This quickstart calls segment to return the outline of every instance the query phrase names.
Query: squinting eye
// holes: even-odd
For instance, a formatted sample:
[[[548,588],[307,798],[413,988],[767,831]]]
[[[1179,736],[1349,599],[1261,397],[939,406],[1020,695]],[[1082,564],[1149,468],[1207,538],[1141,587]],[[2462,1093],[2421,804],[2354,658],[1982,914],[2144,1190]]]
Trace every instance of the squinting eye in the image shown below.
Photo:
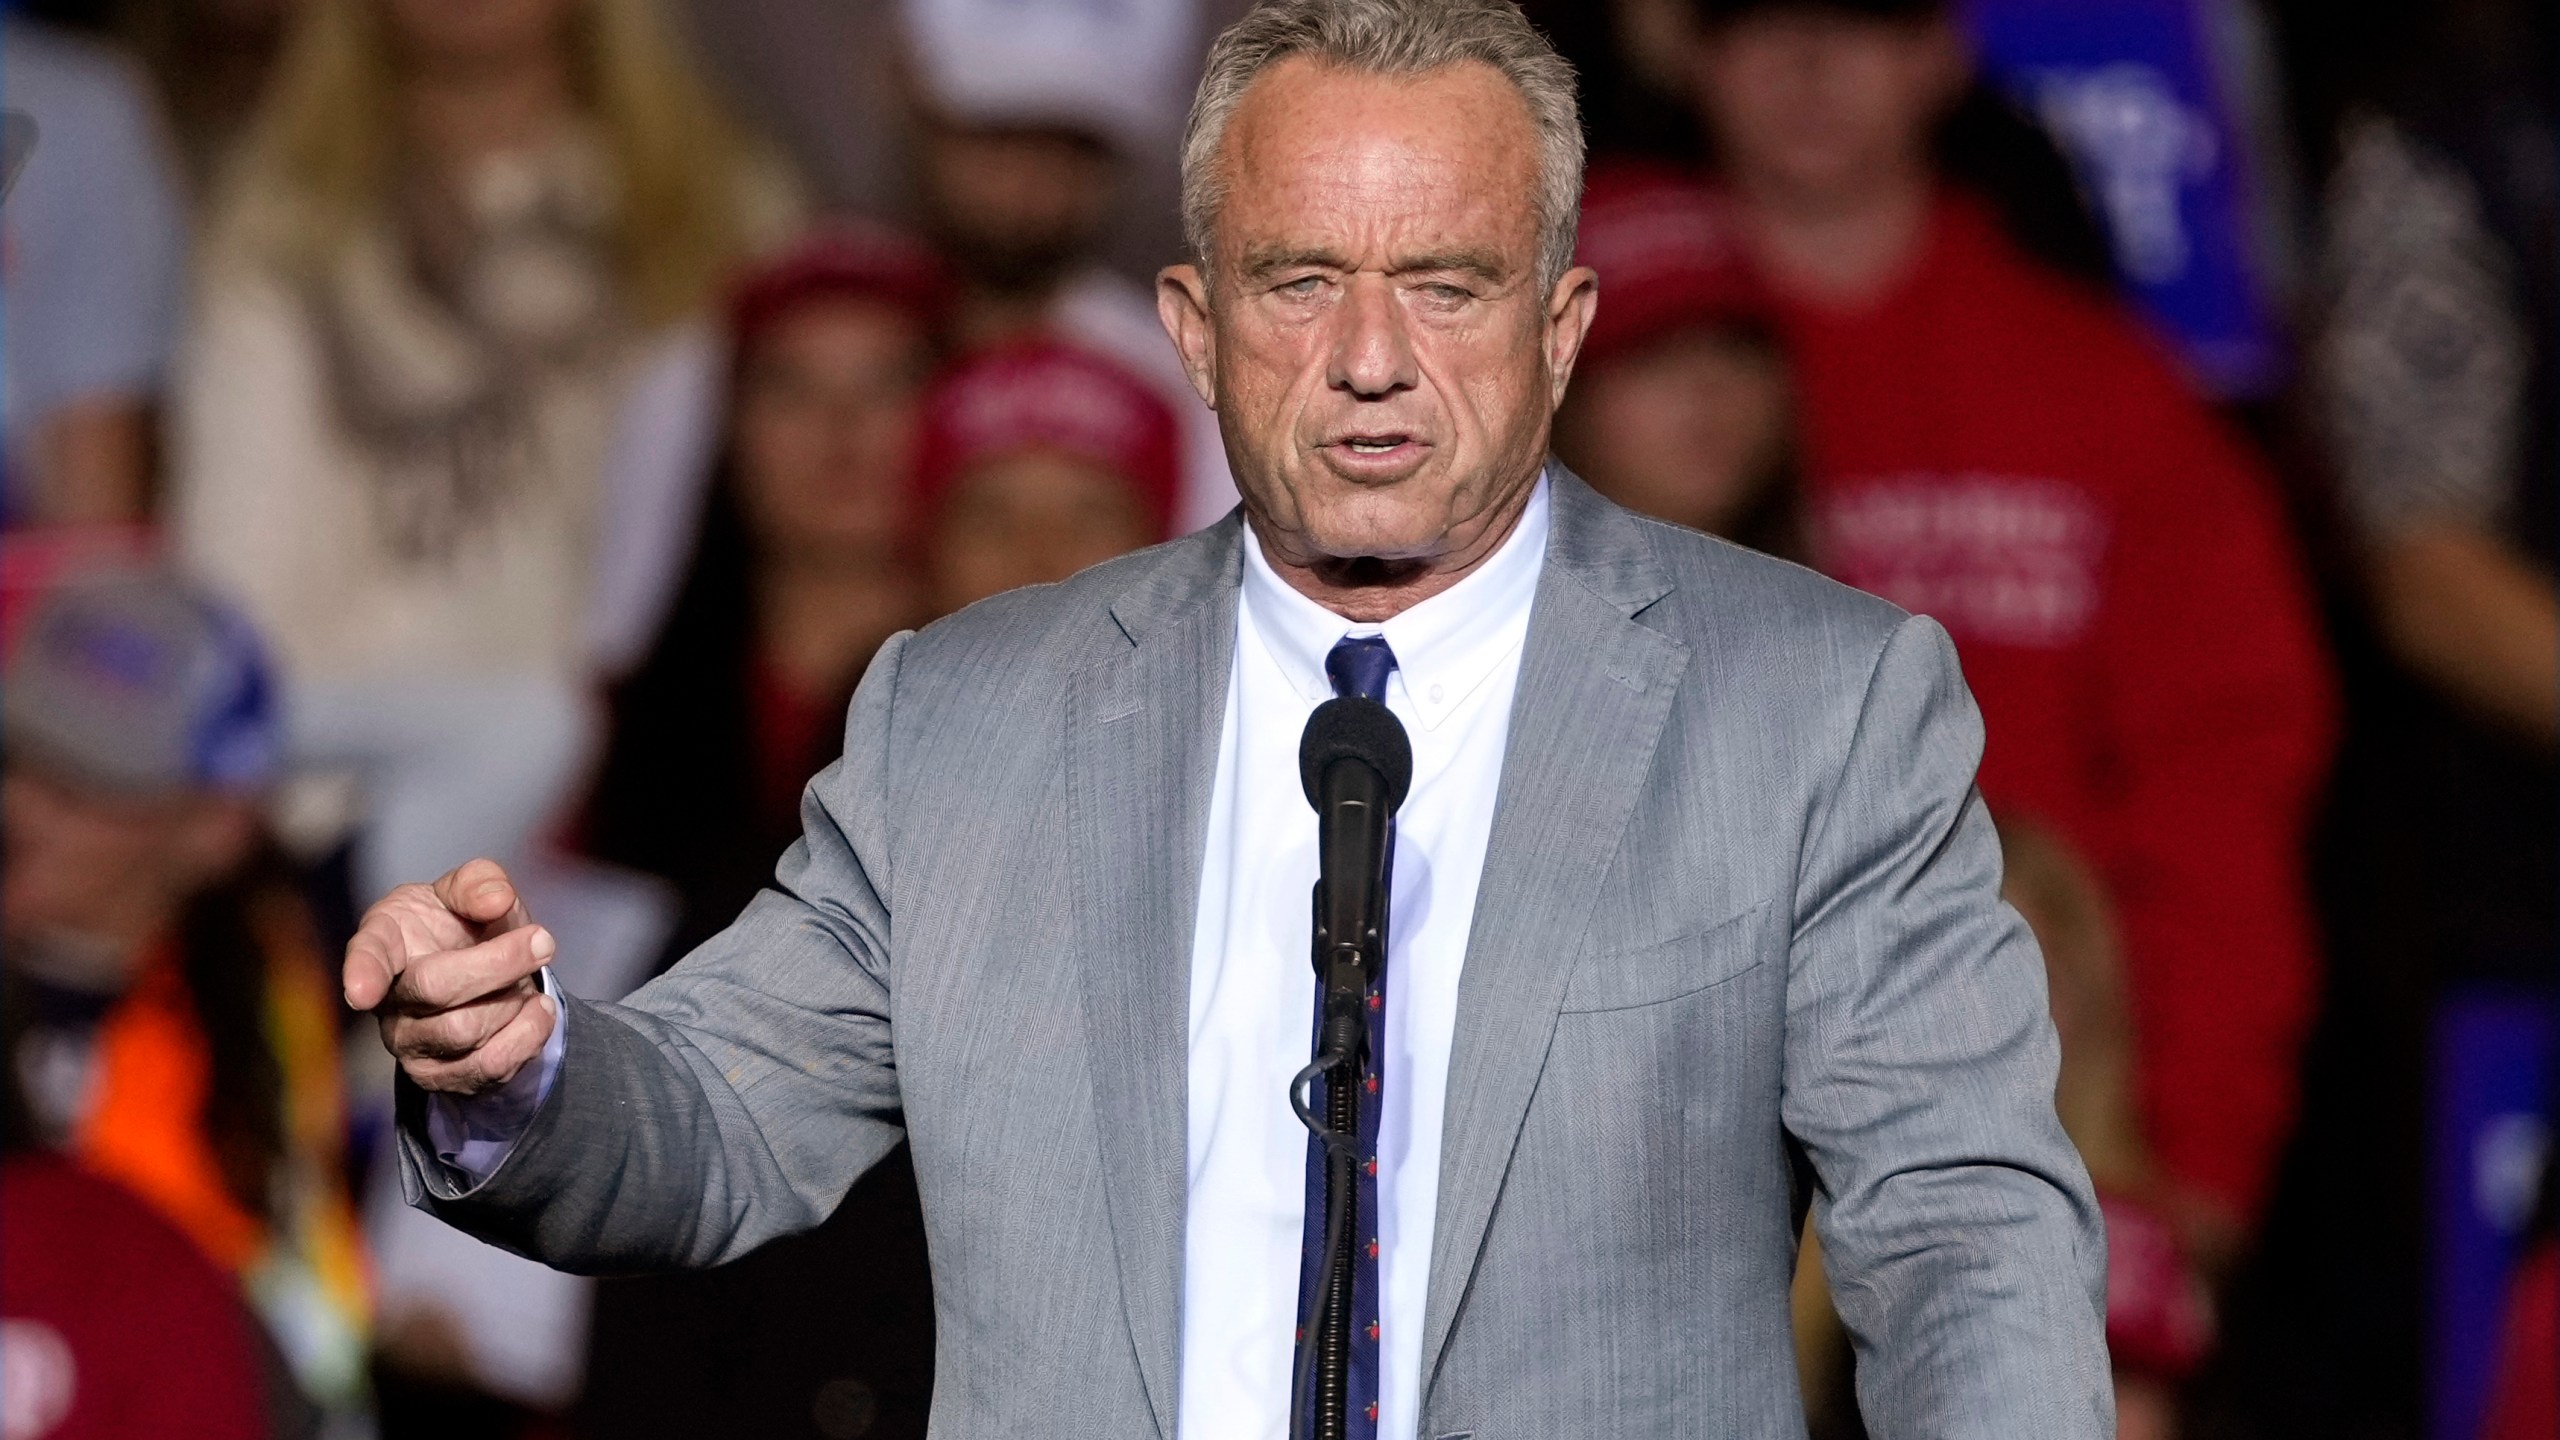
[[[1280,287],[1283,293],[1299,296],[1312,295],[1321,284],[1321,277],[1307,276],[1286,283]]]
[[[1437,283],[1424,286],[1424,291],[1432,299],[1443,303],[1456,304],[1472,298],[1471,293],[1456,285],[1443,283]]]

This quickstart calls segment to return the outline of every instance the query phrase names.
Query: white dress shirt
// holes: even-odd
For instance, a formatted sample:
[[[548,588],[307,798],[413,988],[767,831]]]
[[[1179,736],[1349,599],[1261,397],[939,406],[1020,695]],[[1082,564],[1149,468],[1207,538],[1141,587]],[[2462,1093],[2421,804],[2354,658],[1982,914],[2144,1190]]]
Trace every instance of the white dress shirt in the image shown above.
[[[1386,700],[1413,742],[1414,782],[1396,823],[1383,1054],[1375,1230],[1380,1245],[1380,1437],[1410,1440],[1418,1422],[1418,1371],[1436,1204],[1443,1103],[1462,968],[1496,800],[1519,664],[1546,549],[1549,497],[1542,479],[1519,523],[1497,552],[1456,585],[1379,625],[1354,625],[1289,587],[1246,533],[1238,631],[1211,806],[1190,976],[1188,1178],[1178,1433],[1181,1440],[1282,1440],[1287,1431],[1303,1238],[1308,1136],[1287,1102],[1288,1081],[1309,1060],[1316,988],[1309,952],[1318,820],[1303,791],[1297,754],[1308,714],[1333,694],[1323,661],[1344,636],[1384,634],[1397,659]]]
[[[1436,1209],[1443,1103],[1463,964],[1496,802],[1517,675],[1549,538],[1549,486],[1542,477],[1512,535],[1460,583],[1379,625],[1352,624],[1289,587],[1246,531],[1237,635],[1211,805],[1190,979],[1187,1205],[1178,1430],[1179,1440],[1283,1440],[1287,1431],[1303,1238],[1308,1137],[1288,1104],[1287,1084],[1310,1057],[1316,987],[1310,957],[1317,821],[1299,778],[1298,749],[1308,715],[1333,694],[1323,661],[1342,637],[1383,634],[1398,661],[1386,697],[1413,744],[1413,785],[1396,821],[1384,1034],[1375,1231],[1380,1247],[1381,1440],[1411,1440],[1417,1427],[1420,1348]],[[565,1057],[565,1028],[556,1026],[542,1055],[498,1091],[467,1101],[431,1094],[426,1117],[432,1148],[476,1182],[491,1174],[530,1120]]]

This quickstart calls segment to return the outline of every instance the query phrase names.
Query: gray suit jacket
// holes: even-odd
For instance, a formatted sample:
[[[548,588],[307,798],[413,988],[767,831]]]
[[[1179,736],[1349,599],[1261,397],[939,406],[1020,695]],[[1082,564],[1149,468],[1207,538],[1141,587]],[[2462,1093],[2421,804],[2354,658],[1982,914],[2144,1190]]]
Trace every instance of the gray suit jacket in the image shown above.
[[[1551,550],[1537,594],[1458,1007],[1422,1358],[1422,1439],[1800,1435],[1790,1323],[1792,1145],[1806,1159],[1836,1298],[1858,1348],[1861,1401],[1877,1436],[2109,1437],[2100,1217],[2051,1103],[2057,1055],[2037,950],[1998,895],[1997,840],[1972,786],[1982,730],[1942,630],[1800,569],[1621,511],[1556,466]],[[566,1269],[604,1271],[711,1265],[822,1220],[863,1170],[908,1137],[928,1229],[939,1327],[934,1432],[947,1437],[1172,1436],[1186,1179],[1187,987],[1196,893],[1236,622],[1240,521],[971,609],[884,647],[851,706],[844,756],[806,792],[804,836],[736,924],[622,1006],[568,1004],[567,1059],[531,1129],[487,1182],[463,1192],[402,1127],[411,1196],[474,1234]]]

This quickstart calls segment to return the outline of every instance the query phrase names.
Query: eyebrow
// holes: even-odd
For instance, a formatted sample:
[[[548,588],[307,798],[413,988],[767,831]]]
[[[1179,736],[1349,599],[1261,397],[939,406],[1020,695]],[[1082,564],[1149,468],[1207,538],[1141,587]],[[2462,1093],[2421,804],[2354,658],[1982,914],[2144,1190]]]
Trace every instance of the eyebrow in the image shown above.
[[[1412,257],[1399,261],[1389,273],[1396,275],[1449,272],[1465,274],[1487,282],[1498,282],[1507,278],[1511,271],[1497,254],[1479,250],[1461,250]]]
[[[1336,269],[1348,268],[1341,256],[1329,251],[1314,249],[1289,249],[1267,248],[1253,251],[1246,256],[1242,269],[1247,277],[1258,280],[1284,270],[1305,267]]]
[[[1465,274],[1487,282],[1499,282],[1509,277],[1510,270],[1498,255],[1481,249],[1429,253],[1400,259],[1387,272],[1392,276],[1451,272]],[[1352,268],[1338,253],[1319,249],[1273,249],[1250,252],[1242,268],[1247,277],[1258,280],[1279,272],[1304,266],[1338,270]]]

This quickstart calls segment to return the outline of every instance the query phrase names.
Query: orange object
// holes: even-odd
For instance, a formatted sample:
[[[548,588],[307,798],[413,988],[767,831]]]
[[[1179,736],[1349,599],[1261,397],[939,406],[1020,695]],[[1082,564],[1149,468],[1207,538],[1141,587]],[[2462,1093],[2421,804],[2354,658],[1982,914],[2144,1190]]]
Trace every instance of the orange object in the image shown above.
[[[97,1040],[98,1085],[92,1107],[75,1130],[72,1150],[90,1169],[126,1184],[177,1226],[216,1262],[237,1274],[252,1266],[268,1245],[267,1226],[232,1197],[201,1124],[210,1080],[210,1057],[173,953],[165,946],[144,967],[134,987],[108,1017]]]
[[[356,1219],[341,1176],[345,1121],[332,994],[296,923],[267,905],[255,918],[266,951],[265,1036],[282,1076],[284,1152],[273,1176],[273,1225],[234,1195],[202,1122],[211,1083],[211,1057],[173,945],[163,944],[144,965],[133,987],[105,1020],[98,1038],[96,1087],[88,1112],[75,1127],[70,1150],[82,1163],[138,1193],[219,1265],[246,1279],[284,1253],[315,1277],[329,1301],[360,1331],[369,1318],[371,1278]]]

